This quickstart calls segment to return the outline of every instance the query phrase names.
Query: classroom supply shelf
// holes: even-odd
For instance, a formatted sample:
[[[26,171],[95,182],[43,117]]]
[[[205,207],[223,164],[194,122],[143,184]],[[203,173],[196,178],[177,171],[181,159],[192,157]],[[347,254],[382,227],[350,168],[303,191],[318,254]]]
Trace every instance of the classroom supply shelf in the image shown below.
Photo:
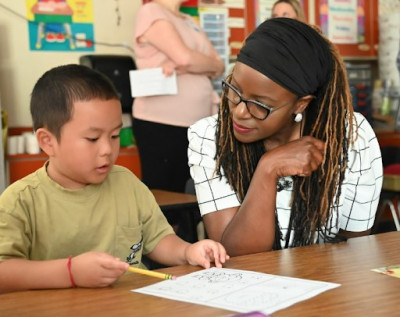
[[[25,154],[7,155],[6,158],[8,177],[8,185],[22,178],[38,169],[43,166],[43,165],[49,157],[43,152],[37,154]],[[116,163],[117,164],[125,167],[132,171],[138,178],[141,178],[141,170],[139,154],[136,146],[121,148]]]

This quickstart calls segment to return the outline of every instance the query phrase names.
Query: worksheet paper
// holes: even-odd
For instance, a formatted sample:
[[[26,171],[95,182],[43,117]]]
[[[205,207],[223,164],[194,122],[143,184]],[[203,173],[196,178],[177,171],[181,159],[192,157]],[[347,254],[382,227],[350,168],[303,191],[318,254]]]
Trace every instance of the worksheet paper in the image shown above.
[[[259,311],[265,314],[270,314],[299,302],[315,296],[323,292],[341,286],[339,284],[273,275],[250,271],[222,268],[211,268],[177,277],[177,280],[167,280],[160,282],[142,288],[131,290],[134,292],[162,297],[174,300],[198,304],[244,313],[255,311]]]
[[[134,70],[129,71],[131,91],[131,96],[134,97],[152,96],[161,95],[173,95],[178,93],[176,73],[174,73],[170,76],[165,76],[162,72],[162,68],[150,68],[152,69]]]

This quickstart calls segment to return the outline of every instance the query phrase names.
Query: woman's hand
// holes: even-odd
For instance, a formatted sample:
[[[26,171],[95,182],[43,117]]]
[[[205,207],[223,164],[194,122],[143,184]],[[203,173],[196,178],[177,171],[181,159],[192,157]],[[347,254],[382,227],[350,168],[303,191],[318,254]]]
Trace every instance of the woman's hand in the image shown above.
[[[183,68],[178,67],[175,63],[169,60],[169,61],[163,63],[161,66],[163,74],[167,77],[169,77],[175,73],[178,75],[183,75],[181,74],[189,73]]]
[[[322,164],[325,152],[325,143],[320,140],[309,136],[307,136],[277,147],[265,153],[261,160],[264,168],[268,170],[269,173],[275,174],[277,178],[296,175],[301,176],[308,176]]]
[[[175,72],[176,68],[176,64],[171,61],[167,61],[161,65],[162,71],[163,74],[167,77],[169,77]]]

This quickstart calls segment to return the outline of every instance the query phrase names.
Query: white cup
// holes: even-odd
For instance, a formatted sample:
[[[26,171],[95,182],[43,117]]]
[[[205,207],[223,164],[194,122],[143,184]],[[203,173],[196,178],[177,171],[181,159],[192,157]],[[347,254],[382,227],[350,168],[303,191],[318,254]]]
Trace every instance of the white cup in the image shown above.
[[[17,154],[21,154],[25,153],[25,140],[23,135],[18,135],[17,138]]]
[[[14,155],[18,154],[18,136],[8,136],[7,141],[7,154],[10,155]]]
[[[26,146],[28,137],[34,133],[32,132],[23,132],[22,135],[24,136],[25,142],[25,148]]]
[[[40,153],[40,148],[35,134],[33,133],[28,133],[30,134],[25,134],[25,147],[26,153],[31,154],[36,154]]]

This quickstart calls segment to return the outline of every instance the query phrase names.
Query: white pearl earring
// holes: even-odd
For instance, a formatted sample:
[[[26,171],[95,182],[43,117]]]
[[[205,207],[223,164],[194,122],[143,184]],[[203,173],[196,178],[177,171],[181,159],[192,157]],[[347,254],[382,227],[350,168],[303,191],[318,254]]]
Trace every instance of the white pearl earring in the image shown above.
[[[302,113],[297,113],[294,119],[295,123],[296,121],[297,123],[302,121],[303,117]]]

